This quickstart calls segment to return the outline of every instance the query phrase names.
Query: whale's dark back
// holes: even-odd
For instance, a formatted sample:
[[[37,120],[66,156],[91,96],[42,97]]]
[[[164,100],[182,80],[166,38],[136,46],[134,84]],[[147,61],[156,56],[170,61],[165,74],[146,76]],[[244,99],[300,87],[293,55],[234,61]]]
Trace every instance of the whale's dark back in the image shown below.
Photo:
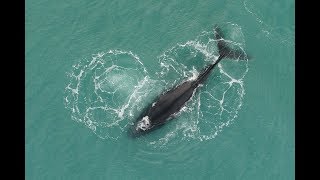
[[[185,103],[187,101],[190,99],[196,87],[197,86],[193,86],[194,82],[190,81],[187,81],[160,96],[155,105],[151,107],[146,115],[152,120],[152,123],[156,125],[164,123],[169,117],[175,113],[177,113]]]

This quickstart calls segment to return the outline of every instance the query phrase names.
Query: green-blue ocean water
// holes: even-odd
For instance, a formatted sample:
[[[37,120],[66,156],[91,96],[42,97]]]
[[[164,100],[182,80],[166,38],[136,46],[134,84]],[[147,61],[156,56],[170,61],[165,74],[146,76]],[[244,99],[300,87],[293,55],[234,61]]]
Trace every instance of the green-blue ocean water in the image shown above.
[[[26,46],[25,52],[26,62],[26,136],[25,153],[26,179],[154,179],[284,179],[294,179],[295,149],[294,136],[294,72],[295,46],[294,1],[290,0],[277,1],[237,0],[169,1],[128,1],[123,0],[111,1],[71,1],[28,0],[25,8]],[[216,59],[218,52],[213,34],[213,25],[218,25],[224,33],[224,38],[231,47],[242,50],[252,58],[248,60],[223,60],[212,73],[206,84],[200,87],[176,118],[161,128],[143,137],[136,139],[128,137],[127,132],[130,125],[145,107],[160,93],[184,80],[194,78],[203,67]]]

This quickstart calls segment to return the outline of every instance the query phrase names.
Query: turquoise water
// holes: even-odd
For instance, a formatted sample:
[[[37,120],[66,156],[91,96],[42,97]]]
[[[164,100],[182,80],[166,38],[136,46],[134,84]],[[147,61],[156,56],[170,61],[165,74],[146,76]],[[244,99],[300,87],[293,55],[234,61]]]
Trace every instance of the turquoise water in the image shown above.
[[[37,1],[31,0],[26,2],[26,149],[26,179],[201,179],[294,179],[295,148],[294,137],[294,50],[295,46],[294,1],[259,1],[255,0],[233,1],[84,1]],[[213,37],[213,28],[216,24],[223,30],[225,39],[231,47],[241,50],[253,58],[244,60],[224,60],[216,67],[205,85],[200,87],[176,118],[163,127],[139,139],[132,139],[127,136],[127,130],[135,119],[154,98],[165,90],[178,84],[184,80],[195,78],[203,67],[215,61],[218,55],[216,41]]]

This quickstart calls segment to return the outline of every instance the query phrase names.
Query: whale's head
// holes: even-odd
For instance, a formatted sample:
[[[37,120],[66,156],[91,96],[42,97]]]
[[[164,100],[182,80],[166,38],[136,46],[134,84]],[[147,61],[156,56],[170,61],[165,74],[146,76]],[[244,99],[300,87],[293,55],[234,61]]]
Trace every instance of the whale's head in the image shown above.
[[[144,116],[143,118],[139,119],[131,127],[128,132],[130,137],[136,138],[141,136],[147,133],[153,129],[153,126],[151,121],[149,117],[150,116]]]
[[[136,131],[142,130],[144,131],[148,130],[151,126],[151,124],[150,120],[148,116],[144,116],[139,122],[138,120],[136,127]]]

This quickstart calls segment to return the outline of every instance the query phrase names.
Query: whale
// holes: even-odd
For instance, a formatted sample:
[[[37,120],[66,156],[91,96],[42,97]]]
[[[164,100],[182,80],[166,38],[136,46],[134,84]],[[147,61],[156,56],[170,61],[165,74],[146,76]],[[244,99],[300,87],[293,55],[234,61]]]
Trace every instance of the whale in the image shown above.
[[[242,51],[238,50],[234,50],[227,46],[227,44],[223,38],[222,31],[218,26],[214,26],[214,37],[217,42],[217,47],[219,55],[217,59],[211,64],[202,69],[197,77],[193,80],[186,80],[180,83],[174,87],[168,90],[161,94],[150,104],[145,108],[136,120],[130,127],[128,132],[131,137],[135,138],[149,133],[161,127],[168,122],[176,117],[176,115],[186,104],[197,91],[205,82],[210,75],[213,69],[224,59],[248,59],[249,57]]]

